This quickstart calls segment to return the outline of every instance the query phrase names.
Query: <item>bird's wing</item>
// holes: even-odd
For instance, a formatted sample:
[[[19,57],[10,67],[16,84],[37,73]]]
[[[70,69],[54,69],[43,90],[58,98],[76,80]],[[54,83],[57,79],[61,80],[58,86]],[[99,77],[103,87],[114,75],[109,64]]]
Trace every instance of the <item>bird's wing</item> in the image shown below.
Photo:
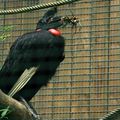
[[[29,69],[26,69],[22,74],[17,81],[13,86],[9,92],[8,95],[12,97],[13,96],[25,86],[36,72],[38,68],[39,67],[33,67]]]
[[[35,32],[26,34],[19,38],[15,41],[11,48],[8,56],[0,72],[0,89],[4,90],[6,91],[3,91],[8,93],[11,88],[15,83],[24,71],[26,69],[28,69],[34,66],[36,67],[42,61],[44,61],[44,57],[47,56],[48,52],[49,42],[50,39],[52,39],[52,35],[51,35],[47,32],[44,31],[39,33]]]

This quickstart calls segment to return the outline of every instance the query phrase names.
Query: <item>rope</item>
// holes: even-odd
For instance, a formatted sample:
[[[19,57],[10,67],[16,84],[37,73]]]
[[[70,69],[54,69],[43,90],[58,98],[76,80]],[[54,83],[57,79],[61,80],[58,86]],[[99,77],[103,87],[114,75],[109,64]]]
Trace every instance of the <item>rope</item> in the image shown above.
[[[0,11],[0,15],[4,15],[7,14],[5,15],[10,14],[14,14],[26,12],[35,10],[42,9],[50,7],[64,5],[65,4],[72,3],[76,1],[80,1],[78,0],[62,0],[54,2],[53,2],[41,4],[42,5],[37,5],[33,6],[20,8],[16,9],[4,10]]]

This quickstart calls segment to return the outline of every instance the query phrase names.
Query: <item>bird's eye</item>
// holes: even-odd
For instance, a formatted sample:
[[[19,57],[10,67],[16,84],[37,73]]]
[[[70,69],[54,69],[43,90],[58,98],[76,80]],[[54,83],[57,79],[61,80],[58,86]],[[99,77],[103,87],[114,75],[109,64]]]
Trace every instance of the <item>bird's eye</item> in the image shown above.
[[[49,23],[53,21],[53,18],[49,18],[47,21],[47,23]]]

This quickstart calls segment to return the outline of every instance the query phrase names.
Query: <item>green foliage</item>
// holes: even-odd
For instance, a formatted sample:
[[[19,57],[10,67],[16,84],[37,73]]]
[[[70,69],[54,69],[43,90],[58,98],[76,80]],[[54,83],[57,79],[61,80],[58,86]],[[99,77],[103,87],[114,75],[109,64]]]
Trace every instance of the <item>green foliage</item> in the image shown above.
[[[5,108],[0,110],[0,120],[4,120],[9,118],[7,116],[11,111],[9,106]]]
[[[7,38],[11,36],[10,32],[13,28],[13,26],[3,26],[5,27],[0,27],[0,28],[2,31],[0,33],[0,41],[6,40]]]
[[[11,26],[3,26],[5,27],[0,27],[0,31],[1,29],[0,34],[0,41],[6,40],[7,38],[11,36],[10,31],[11,31],[13,27]],[[8,119],[7,115],[11,112],[9,106],[1,109],[0,110],[0,120],[4,120]]]

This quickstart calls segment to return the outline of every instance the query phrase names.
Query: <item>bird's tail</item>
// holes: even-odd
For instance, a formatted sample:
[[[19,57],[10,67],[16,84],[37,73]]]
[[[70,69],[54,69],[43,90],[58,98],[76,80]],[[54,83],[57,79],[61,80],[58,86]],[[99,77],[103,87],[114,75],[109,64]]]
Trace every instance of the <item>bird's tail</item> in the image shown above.
[[[13,86],[11,90],[9,91],[8,95],[12,97],[25,86],[36,72],[38,68],[39,67],[33,67],[29,69],[26,69],[22,74],[17,81]]]

